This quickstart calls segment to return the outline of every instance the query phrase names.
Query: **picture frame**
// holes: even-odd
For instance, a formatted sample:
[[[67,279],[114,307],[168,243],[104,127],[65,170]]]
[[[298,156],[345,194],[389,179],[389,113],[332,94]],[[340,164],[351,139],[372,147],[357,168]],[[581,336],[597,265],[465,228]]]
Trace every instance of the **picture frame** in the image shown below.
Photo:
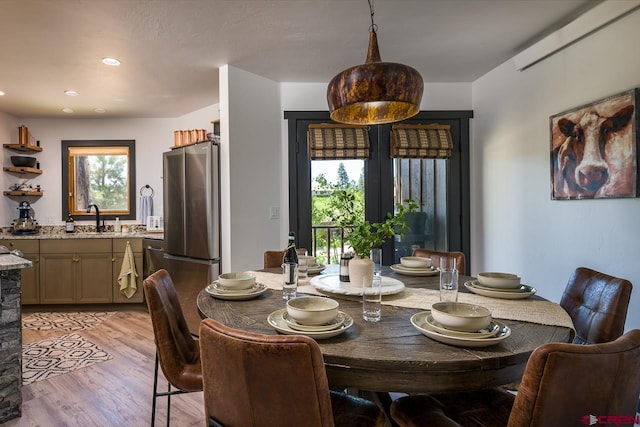
[[[639,184],[638,169],[638,141],[637,137],[638,121],[637,111],[640,94],[640,89],[636,88],[550,116],[551,199],[556,200],[619,198],[638,197]]]

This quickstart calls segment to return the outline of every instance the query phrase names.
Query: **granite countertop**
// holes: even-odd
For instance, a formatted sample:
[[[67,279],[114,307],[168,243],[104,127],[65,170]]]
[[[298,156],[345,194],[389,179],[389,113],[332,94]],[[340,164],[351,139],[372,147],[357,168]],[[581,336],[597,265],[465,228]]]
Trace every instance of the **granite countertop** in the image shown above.
[[[32,267],[32,262],[26,259],[17,256],[12,254],[0,254],[0,270],[10,270],[24,268]]]
[[[86,239],[107,238],[111,239],[118,238],[143,238],[159,240],[163,240],[164,234],[160,232],[148,232],[143,225],[131,225],[128,232],[114,232],[112,226],[107,226],[107,231],[98,233],[94,231],[96,227],[81,226],[77,226],[75,232],[71,233],[66,233],[63,226],[40,226],[36,234],[13,234],[11,227],[6,227],[0,228],[0,239],[23,240],[62,239]]]

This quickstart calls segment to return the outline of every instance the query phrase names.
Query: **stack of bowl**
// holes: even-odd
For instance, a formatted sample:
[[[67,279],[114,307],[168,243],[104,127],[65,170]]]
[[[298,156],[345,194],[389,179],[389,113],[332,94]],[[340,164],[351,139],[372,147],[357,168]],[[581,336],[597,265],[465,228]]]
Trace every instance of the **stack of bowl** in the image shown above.
[[[229,273],[220,274],[217,281],[217,285],[221,290],[235,292],[249,292],[256,284],[256,278],[254,274],[246,272],[231,272]]]
[[[302,296],[293,298],[287,300],[286,312],[283,317],[289,327],[292,329],[301,331],[314,332],[328,331],[340,328],[344,320],[344,316],[339,311],[339,302],[330,298],[318,296]]]
[[[491,324],[492,318],[490,310],[484,307],[473,304],[458,302],[446,301],[436,303],[432,305],[431,315],[436,324],[443,327],[447,331],[471,333],[477,332],[486,328]]]
[[[518,289],[521,285],[521,279],[518,275],[509,273],[493,272],[484,272],[482,273],[478,273],[478,281],[480,285],[491,288],[498,289]]]

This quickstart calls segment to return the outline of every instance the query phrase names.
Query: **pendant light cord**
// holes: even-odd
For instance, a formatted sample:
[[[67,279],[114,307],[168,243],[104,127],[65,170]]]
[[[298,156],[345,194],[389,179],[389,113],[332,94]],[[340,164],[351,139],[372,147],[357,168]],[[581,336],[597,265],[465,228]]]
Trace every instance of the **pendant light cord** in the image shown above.
[[[370,32],[376,32],[377,30],[377,26],[374,22],[374,13],[375,15],[374,8],[374,0],[368,0],[370,11],[371,25],[369,29]]]

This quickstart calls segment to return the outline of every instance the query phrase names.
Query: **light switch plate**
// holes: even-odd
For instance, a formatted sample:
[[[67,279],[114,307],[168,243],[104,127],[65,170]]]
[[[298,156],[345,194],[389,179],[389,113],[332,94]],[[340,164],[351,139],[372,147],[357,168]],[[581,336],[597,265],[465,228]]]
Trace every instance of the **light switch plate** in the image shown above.
[[[279,207],[275,206],[271,206],[273,207],[270,207],[270,219],[279,219]]]

